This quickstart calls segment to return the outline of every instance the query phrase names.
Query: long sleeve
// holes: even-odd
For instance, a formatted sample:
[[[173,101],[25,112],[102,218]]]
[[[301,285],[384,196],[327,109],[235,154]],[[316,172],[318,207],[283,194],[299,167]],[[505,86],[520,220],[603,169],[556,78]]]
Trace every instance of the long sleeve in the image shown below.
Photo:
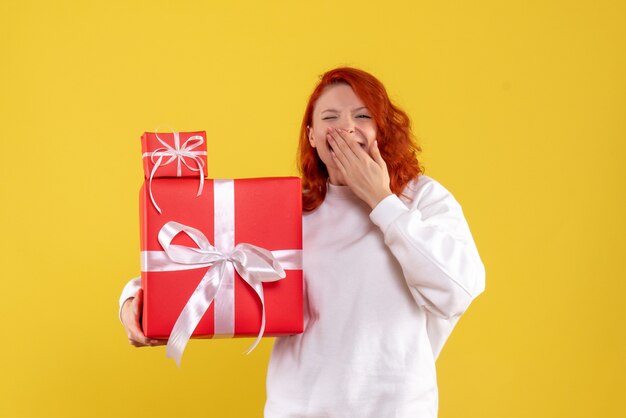
[[[460,205],[446,189],[432,178],[420,177],[419,181],[409,185],[405,192],[413,198],[408,207],[397,195],[390,195],[378,204],[370,214],[370,219],[383,231],[385,243],[399,262],[412,295],[418,305],[422,306],[437,317],[448,319],[460,316],[467,308],[473,299],[485,290],[485,270],[465,219]]]
[[[137,292],[141,286],[141,277],[137,277],[130,280],[125,286],[122,291],[121,295],[119,299],[119,316],[121,321],[121,310],[124,303],[128,298],[134,297]]]

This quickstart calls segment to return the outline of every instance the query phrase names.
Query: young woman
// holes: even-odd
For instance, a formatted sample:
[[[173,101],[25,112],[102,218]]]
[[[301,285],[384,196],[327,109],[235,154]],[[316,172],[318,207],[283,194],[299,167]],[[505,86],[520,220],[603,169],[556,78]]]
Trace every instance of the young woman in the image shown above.
[[[420,148],[413,142],[408,115],[391,103],[383,85],[372,75],[354,68],[337,68],[324,74],[309,99],[300,131],[299,160],[303,183],[303,229],[305,300],[305,333],[276,339],[268,368],[265,417],[437,417],[438,404],[435,360],[460,316],[485,288],[485,271],[460,205],[446,189],[433,179],[422,174],[416,155]],[[146,339],[138,324],[141,300],[138,281],[130,281],[120,299],[122,321],[133,346],[155,345],[163,342]]]

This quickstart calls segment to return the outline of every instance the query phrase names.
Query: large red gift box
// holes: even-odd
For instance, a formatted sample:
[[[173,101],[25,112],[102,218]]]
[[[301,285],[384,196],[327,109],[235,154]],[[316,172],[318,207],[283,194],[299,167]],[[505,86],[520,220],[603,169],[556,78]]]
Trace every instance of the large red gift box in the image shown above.
[[[205,274],[211,267],[193,268],[183,267],[179,270],[159,270],[159,266],[151,267],[147,255],[165,251],[159,240],[159,232],[170,220],[200,230],[212,245],[224,241],[222,219],[232,223],[233,244],[248,243],[273,252],[289,251],[300,254],[302,247],[301,179],[295,177],[229,180],[205,180],[203,192],[197,197],[198,178],[158,178],[144,182],[140,194],[140,222],[142,261],[141,279],[144,296],[142,324],[145,335],[151,338],[167,338],[183,309]],[[266,319],[264,336],[280,336],[301,333],[303,329],[303,285],[301,268],[290,268],[287,264],[284,279],[262,284]],[[235,271],[234,276],[234,324],[231,337],[257,337],[261,328],[263,306],[257,293]],[[211,304],[191,335],[195,338],[212,338],[215,333],[215,302]],[[188,236],[182,232],[173,239],[172,244],[195,248],[199,246]],[[231,198],[215,193],[216,185],[230,181],[235,193]],[[215,213],[215,207],[221,208],[230,199],[233,213]],[[150,198],[150,189],[162,212],[156,210]]]

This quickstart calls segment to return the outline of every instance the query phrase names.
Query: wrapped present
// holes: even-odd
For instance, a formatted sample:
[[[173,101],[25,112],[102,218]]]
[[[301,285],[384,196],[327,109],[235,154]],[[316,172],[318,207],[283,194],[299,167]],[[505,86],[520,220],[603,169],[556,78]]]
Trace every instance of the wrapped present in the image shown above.
[[[204,179],[207,175],[206,158],[207,153],[206,134],[203,130],[196,132],[182,132],[160,133],[145,132],[141,137],[144,172],[145,177],[149,179],[149,187],[154,178],[181,177],[193,177],[198,178],[197,195],[202,194]],[[160,208],[151,193],[151,201],[159,213]]]
[[[142,324],[145,335],[151,338],[169,338],[167,352],[178,364],[188,338],[237,337],[257,337],[253,349],[262,336],[280,336],[301,333],[303,329],[303,314],[301,185],[298,177],[226,180],[206,180],[203,193],[196,197],[197,178],[155,178],[150,184],[144,183],[140,195],[140,219],[144,300]],[[151,193],[161,206],[161,214],[152,203]]]
[[[196,132],[175,132],[167,133],[145,132],[141,138],[144,173],[146,178],[181,177],[207,177],[206,158],[207,153],[206,134],[203,130]]]

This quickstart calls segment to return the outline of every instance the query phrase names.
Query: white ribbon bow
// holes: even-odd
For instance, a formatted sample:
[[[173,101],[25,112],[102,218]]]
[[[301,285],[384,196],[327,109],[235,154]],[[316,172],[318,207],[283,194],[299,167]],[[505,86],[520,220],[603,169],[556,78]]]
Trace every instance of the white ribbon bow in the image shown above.
[[[258,344],[264,332],[265,326],[265,309],[262,283],[276,281],[286,277],[285,272],[278,259],[269,251],[263,248],[244,243],[239,244],[228,254],[221,253],[213,246],[201,231],[174,221],[170,221],[163,226],[159,233],[158,238],[169,260],[162,260],[161,263],[176,263],[188,265],[190,269],[211,266],[194,291],[177,320],[173,328],[167,345],[166,356],[174,359],[179,367],[184,349],[194,330],[214,299],[225,276],[225,268],[227,263],[232,263],[235,269],[243,279],[247,283],[254,289],[262,304],[262,319],[259,333],[255,341],[247,353],[251,352]],[[181,232],[185,233],[197,244],[199,248],[171,244],[173,238]],[[153,264],[159,262],[152,259]]]
[[[153,196],[151,185],[154,176],[159,167],[168,165],[175,160],[177,161],[177,177],[181,177],[182,173],[182,163],[190,170],[199,172],[199,177],[200,181],[198,191],[196,196],[200,196],[202,192],[204,183],[204,175],[203,171],[204,165],[204,160],[199,156],[206,155],[206,151],[192,151],[196,148],[200,146],[204,143],[204,138],[199,135],[195,135],[188,138],[181,147],[179,133],[173,131],[174,139],[174,147],[164,141],[155,133],[157,139],[164,147],[143,154],[143,158],[150,156],[153,167],[151,171],[149,181],[149,191],[151,200],[157,211],[161,214],[161,209],[157,204]],[[195,168],[189,165],[187,158],[195,161]],[[163,157],[170,157],[164,162]],[[155,162],[156,156],[158,158]]]

